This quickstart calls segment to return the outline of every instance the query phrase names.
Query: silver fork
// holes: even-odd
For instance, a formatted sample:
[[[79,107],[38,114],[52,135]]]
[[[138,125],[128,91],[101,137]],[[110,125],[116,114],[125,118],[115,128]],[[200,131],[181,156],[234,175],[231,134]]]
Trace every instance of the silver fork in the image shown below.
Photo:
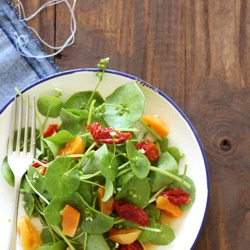
[[[10,133],[8,147],[8,163],[14,174],[15,179],[14,192],[14,202],[13,204],[11,228],[9,242],[9,250],[15,250],[16,248],[17,220],[18,212],[19,196],[21,181],[24,174],[27,170],[29,165],[32,163],[34,156],[35,149],[36,129],[36,123],[35,108],[36,106],[35,97],[33,97],[32,103],[30,106],[29,96],[25,96],[27,97],[25,105],[23,102],[23,97],[15,98],[13,105]],[[24,122],[24,129],[23,146],[22,148],[21,141],[22,138],[21,133],[23,126]],[[29,127],[31,127],[31,134],[29,139]],[[31,125],[28,124],[31,117]],[[30,144],[29,150],[28,148],[28,144]],[[16,141],[15,138],[15,131],[16,133]],[[30,113],[30,109],[32,110]]]

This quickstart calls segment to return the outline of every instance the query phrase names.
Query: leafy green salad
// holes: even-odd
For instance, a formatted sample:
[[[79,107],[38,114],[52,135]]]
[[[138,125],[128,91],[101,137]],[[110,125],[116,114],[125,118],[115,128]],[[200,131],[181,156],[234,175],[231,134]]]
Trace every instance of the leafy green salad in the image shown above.
[[[23,178],[21,189],[23,196],[23,206],[29,219],[38,217],[43,227],[37,237],[32,226],[27,236],[20,223],[19,230],[23,249],[54,250],[69,250],[86,249],[84,250],[145,249],[151,245],[169,245],[175,238],[175,234],[167,218],[173,218],[177,220],[191,207],[195,200],[195,186],[192,179],[188,177],[186,164],[181,174],[179,165],[185,156],[177,147],[169,146],[167,125],[155,114],[144,114],[145,97],[137,82],[132,82],[118,87],[114,92],[104,99],[98,91],[98,87],[102,81],[110,58],[101,59],[98,65],[100,70],[95,73],[97,81],[94,90],[75,93],[66,100],[62,99],[64,94],[57,90],[56,95],[47,96],[40,96],[37,101],[37,119],[40,125],[37,131],[36,148],[36,155],[34,161]],[[13,186],[14,179],[6,157],[2,164],[2,174],[9,183]],[[27,248],[26,242],[32,240],[32,248]],[[59,122],[51,123],[51,118],[56,118]],[[26,96],[20,94],[24,101]]]

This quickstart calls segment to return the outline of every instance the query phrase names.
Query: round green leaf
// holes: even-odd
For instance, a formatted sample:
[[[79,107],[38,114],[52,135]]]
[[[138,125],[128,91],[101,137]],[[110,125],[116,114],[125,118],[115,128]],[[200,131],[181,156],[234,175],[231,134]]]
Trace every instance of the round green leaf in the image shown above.
[[[104,153],[100,161],[100,170],[103,176],[107,178],[112,181],[114,181],[118,172],[118,162],[116,157],[112,152],[108,151],[105,153]]]
[[[149,182],[147,178],[141,179],[140,179],[135,176],[132,178],[126,183],[122,186],[120,191],[117,194],[115,198],[118,200],[123,199],[127,200],[130,203],[140,207],[144,207],[148,205],[148,203],[150,195],[150,186]]]
[[[161,154],[156,164],[156,167],[161,168],[159,169],[165,170],[175,175],[178,175],[178,165],[176,161],[173,156],[169,153],[167,152],[165,152]],[[151,172],[150,174],[151,190],[152,192],[156,192],[157,191],[164,186],[173,182],[173,179],[161,173],[157,172]]]
[[[80,184],[80,180],[78,171],[70,171],[70,170],[74,165],[75,164],[71,157],[57,157],[48,167],[45,175],[46,179],[45,184],[46,182],[46,187],[48,191],[52,196],[60,198],[64,198],[69,196],[75,192],[78,188]]]
[[[121,128],[125,128],[130,127],[142,116],[144,109],[145,98],[141,90],[136,83],[129,84],[123,85],[115,90],[106,100],[107,105],[106,110],[104,114],[104,119],[108,124],[110,126],[116,129]]]
[[[82,92],[78,92],[74,94],[70,97],[67,100],[64,105],[64,108],[69,109],[75,109],[82,110],[87,108],[87,104],[93,92],[91,91],[86,91]],[[93,99],[97,100],[96,101],[95,105],[97,106],[101,105],[104,101],[101,95],[97,92],[95,92]]]
[[[135,175],[136,176],[141,179],[146,177],[148,175],[150,168],[151,165],[147,157],[140,151],[135,148],[134,144],[130,141],[126,141],[126,147],[129,160],[132,170]]]
[[[14,176],[14,175],[8,163],[7,158],[8,157],[5,157],[2,163],[1,171],[3,176],[8,183],[12,186],[14,186],[14,181],[15,183]]]
[[[53,96],[42,96],[38,98],[37,105],[38,110],[43,116],[55,118],[59,116],[60,114],[61,108],[63,107],[63,103],[61,99],[57,97]]]

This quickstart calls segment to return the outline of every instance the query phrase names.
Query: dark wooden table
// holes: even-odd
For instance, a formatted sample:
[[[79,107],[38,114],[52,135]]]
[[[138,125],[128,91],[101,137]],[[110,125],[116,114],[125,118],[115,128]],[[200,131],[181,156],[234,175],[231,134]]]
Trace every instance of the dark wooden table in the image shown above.
[[[250,248],[250,105],[250,1],[241,0],[112,0],[77,0],[75,13],[77,22],[77,29],[75,43],[64,50],[53,59],[62,71],[69,69],[88,67],[94,67],[100,58],[109,56],[111,60],[109,68],[130,73],[151,83],[166,93],[177,103],[190,119],[197,131],[203,144],[207,157],[209,167],[211,187],[210,203],[206,222],[194,250],[230,250],[246,250]],[[61,46],[70,34],[69,21],[69,13],[65,5],[61,4],[47,9],[27,23],[36,29],[44,40],[53,45]],[[27,15],[31,14],[47,1],[36,1],[22,0]],[[52,51],[45,48],[48,53]]]

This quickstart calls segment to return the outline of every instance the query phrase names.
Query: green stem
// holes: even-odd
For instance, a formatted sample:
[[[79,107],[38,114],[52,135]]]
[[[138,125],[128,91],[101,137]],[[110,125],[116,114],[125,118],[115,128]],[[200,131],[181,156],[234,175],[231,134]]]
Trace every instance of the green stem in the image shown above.
[[[115,220],[113,224],[115,224],[113,225],[121,223],[126,220],[120,218],[116,220]]]
[[[93,100],[90,105],[88,116],[87,124],[88,126],[91,122],[92,114],[93,108],[94,110],[94,105],[96,101],[97,100]]]
[[[180,182],[188,188],[192,187],[191,186],[188,182],[185,181],[181,178],[175,175],[168,171],[152,166],[150,166],[150,170],[156,172],[160,173],[169,177],[176,181]]]
[[[182,177],[182,181],[180,182],[179,187],[181,187],[186,177],[187,168],[187,164],[185,164],[184,168],[184,172]]]
[[[163,187],[152,196],[149,200],[148,204],[149,204],[153,202],[154,202],[161,192],[165,190],[168,186],[169,185],[166,185]]]
[[[138,226],[138,228],[143,230],[153,232],[160,233],[161,231],[161,229],[156,228],[146,227]]]
[[[128,165],[129,165],[130,162],[129,161],[120,166],[118,168],[119,171],[126,167]]]
[[[41,195],[41,193],[36,190],[36,189],[31,183],[27,175],[25,175],[25,177],[28,183],[34,192],[47,204],[49,204],[49,202],[45,197]]]
[[[100,187],[104,188],[104,186],[99,184],[95,182],[90,181],[83,179],[81,179],[81,181],[87,183]]]
[[[80,180],[83,181],[81,180],[86,180],[99,175],[101,174],[101,171],[98,171],[93,174],[87,174],[80,176]]]
[[[60,235],[60,236],[66,243],[70,248],[72,250],[77,250],[71,243],[69,239],[64,235],[63,234],[59,226],[55,225],[51,227],[54,228],[52,229]]]
[[[117,178],[118,177],[132,170],[130,169],[132,168],[128,168],[126,169],[125,169],[121,171],[117,174]]]
[[[82,165],[83,162],[88,155],[97,144],[95,141],[86,151],[82,157],[79,161],[74,168],[76,168]]]
[[[141,119],[139,121],[145,129],[153,135],[156,139],[161,141],[162,139],[162,137],[161,136],[156,133],[158,132],[156,132],[148,125]]]
[[[89,107],[92,101],[97,90],[99,86],[102,81],[102,77],[100,77],[98,82],[93,91],[88,101],[87,106],[88,107]],[[104,71],[101,72],[104,73]]]

